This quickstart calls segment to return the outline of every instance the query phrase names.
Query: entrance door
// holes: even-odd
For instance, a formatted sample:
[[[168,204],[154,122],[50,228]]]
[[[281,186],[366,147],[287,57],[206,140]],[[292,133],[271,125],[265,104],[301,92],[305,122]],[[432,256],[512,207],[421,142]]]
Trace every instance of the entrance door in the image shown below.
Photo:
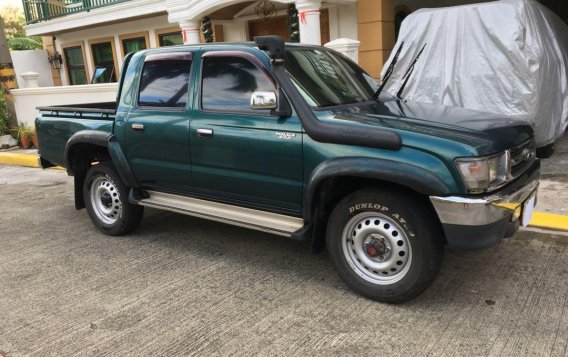
[[[288,29],[287,20],[287,16],[277,16],[266,21],[262,19],[254,20],[249,21],[249,39],[252,40],[256,36],[275,35],[279,36],[283,38],[285,42],[290,42],[290,34]]]

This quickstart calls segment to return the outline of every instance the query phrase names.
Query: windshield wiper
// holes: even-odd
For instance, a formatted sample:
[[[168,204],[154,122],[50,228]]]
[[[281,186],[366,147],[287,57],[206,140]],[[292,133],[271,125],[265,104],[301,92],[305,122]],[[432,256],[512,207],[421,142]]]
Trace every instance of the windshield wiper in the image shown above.
[[[395,55],[386,72],[383,80],[376,92],[375,91],[374,98],[376,100],[378,100],[380,94],[384,88],[389,79],[392,74],[397,61],[404,44],[404,41],[402,41]]]
[[[414,69],[416,63],[419,58],[423,52],[425,48],[427,43],[426,42],[408,69],[403,77],[403,79],[405,78],[403,85],[401,87],[398,92],[396,96],[400,99],[401,99],[403,90],[407,84],[412,73]]]

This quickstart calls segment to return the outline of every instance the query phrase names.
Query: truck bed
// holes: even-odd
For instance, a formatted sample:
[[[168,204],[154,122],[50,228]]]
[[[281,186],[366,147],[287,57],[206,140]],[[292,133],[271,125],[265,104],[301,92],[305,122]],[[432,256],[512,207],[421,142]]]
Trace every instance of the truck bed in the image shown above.
[[[116,102],[107,102],[105,103],[96,103],[56,106],[40,107],[37,108],[40,112],[36,119],[35,123],[39,141],[39,148],[42,159],[46,160],[55,165],[65,166],[65,147],[70,137],[78,131],[87,130],[94,130],[112,132],[115,118],[116,108]]]

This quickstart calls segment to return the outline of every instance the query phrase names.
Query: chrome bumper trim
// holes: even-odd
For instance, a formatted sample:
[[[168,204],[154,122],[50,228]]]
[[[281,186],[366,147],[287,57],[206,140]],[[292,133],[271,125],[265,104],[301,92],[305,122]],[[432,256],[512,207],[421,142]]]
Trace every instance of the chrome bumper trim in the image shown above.
[[[440,219],[441,223],[447,224],[471,226],[486,225],[496,222],[510,215],[513,221],[517,219],[521,213],[521,207],[527,198],[536,192],[539,183],[538,178],[535,178],[524,186],[515,191],[505,194],[496,194],[480,198],[472,198],[456,196],[443,197],[435,196],[431,196],[430,199]]]

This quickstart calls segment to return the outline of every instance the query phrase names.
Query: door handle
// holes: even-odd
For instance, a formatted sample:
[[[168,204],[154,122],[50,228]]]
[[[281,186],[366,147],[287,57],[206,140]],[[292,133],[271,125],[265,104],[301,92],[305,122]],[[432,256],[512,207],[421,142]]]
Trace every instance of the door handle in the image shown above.
[[[198,128],[197,131],[198,136],[201,137],[212,137],[213,135],[213,130],[211,129],[202,128]]]
[[[135,123],[131,125],[132,130],[134,131],[143,132],[144,130],[144,125],[142,124]]]

